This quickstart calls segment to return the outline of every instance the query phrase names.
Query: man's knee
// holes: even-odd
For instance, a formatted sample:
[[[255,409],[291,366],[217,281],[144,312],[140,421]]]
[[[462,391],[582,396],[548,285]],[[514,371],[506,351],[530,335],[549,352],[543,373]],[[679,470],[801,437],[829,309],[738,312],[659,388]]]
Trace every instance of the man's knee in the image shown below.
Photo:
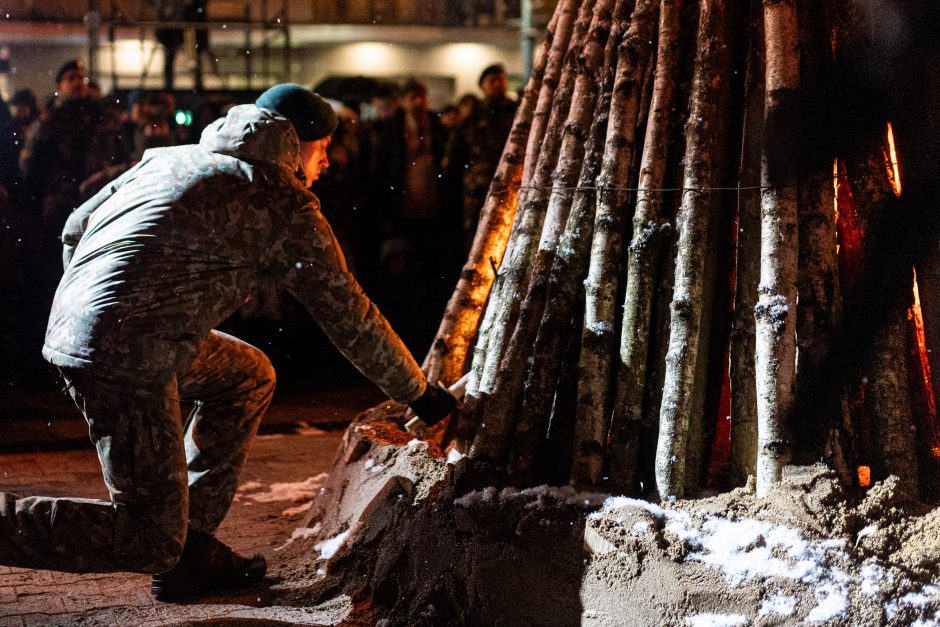
[[[251,373],[253,388],[256,392],[258,398],[266,401],[270,401],[274,391],[276,383],[276,374],[273,366],[269,358],[260,349],[254,348],[255,354],[255,366]]]

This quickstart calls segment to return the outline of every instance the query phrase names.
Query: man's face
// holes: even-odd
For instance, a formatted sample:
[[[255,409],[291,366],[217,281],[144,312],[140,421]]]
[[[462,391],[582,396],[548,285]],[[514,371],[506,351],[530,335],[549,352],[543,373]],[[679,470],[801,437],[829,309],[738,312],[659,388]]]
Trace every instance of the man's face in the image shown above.
[[[496,96],[505,96],[507,89],[507,83],[506,74],[501,72],[498,72],[489,74],[482,79],[480,86],[485,97],[490,98]]]
[[[428,110],[428,98],[426,92],[414,90],[416,91],[410,91],[405,94],[404,105],[405,110],[411,113],[421,113]]]
[[[57,90],[60,97],[65,100],[80,98],[86,97],[87,93],[86,75],[82,69],[71,69],[64,73],[62,77],[57,84]]]
[[[308,142],[300,141],[301,155],[301,166],[306,180],[306,184],[308,188],[319,178],[321,171],[329,166],[327,150],[331,142],[331,136],[317,140]]]

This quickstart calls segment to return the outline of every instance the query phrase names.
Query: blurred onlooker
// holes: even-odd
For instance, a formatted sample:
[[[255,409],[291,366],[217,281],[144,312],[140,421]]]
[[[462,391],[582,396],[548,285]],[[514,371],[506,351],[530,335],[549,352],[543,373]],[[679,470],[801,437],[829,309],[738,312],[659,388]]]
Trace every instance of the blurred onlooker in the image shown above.
[[[22,89],[15,92],[9,102],[10,110],[12,116],[19,129],[25,131],[38,119],[39,115],[38,103],[35,96],[31,90],[27,89]]]
[[[389,82],[379,84],[371,102],[372,116],[363,122],[361,130],[360,167],[364,190],[364,217],[361,234],[364,254],[360,260],[360,279],[368,289],[376,278],[379,261],[379,250],[383,239],[388,236],[393,221],[389,218],[387,208],[392,204],[394,197],[394,183],[390,160],[387,154],[388,147],[396,142],[394,119],[401,107],[401,92],[396,84]]]
[[[447,132],[449,133],[456,129],[460,121],[458,108],[454,105],[446,105],[445,107],[441,108],[438,114],[441,123]]]
[[[82,202],[78,189],[82,181],[92,174],[112,164],[115,155],[106,154],[101,142],[99,104],[87,98],[88,92],[84,64],[80,58],[64,63],[56,75],[56,104],[47,113],[47,117],[32,128],[20,156],[20,162],[25,187],[34,210],[41,215],[50,238],[57,239],[66,218],[73,208]]]
[[[11,51],[9,47],[4,45],[0,49],[0,98],[4,101],[9,101],[11,97],[9,75],[12,69],[11,62]]]
[[[372,249],[379,253],[375,293],[376,301],[393,322],[407,344],[414,350],[422,350],[430,340],[428,329],[433,330],[433,317],[438,316],[443,305],[441,295],[453,288],[450,264],[446,259],[447,240],[443,210],[443,177],[442,162],[447,139],[445,130],[438,117],[429,110],[427,86],[415,80],[409,80],[404,89],[400,107],[389,116],[373,123],[364,149],[369,156],[365,178],[371,190],[368,200],[371,214],[383,227],[377,248]]]
[[[484,69],[479,77],[479,85],[484,95],[484,99],[461,125],[455,134],[448,156],[448,177],[451,188],[452,199],[460,198],[462,209],[462,226],[465,252],[469,251],[476,229],[480,211],[483,205],[490,182],[499,162],[505,142],[511,129],[518,103],[506,97],[507,81],[505,68],[500,64],[493,64]]]
[[[0,184],[4,187],[7,194],[14,197],[19,197],[21,179],[19,165],[19,157],[25,143],[28,132],[32,125],[38,120],[39,114],[35,96],[28,90],[18,90],[13,96],[10,102],[9,116],[4,116],[7,120],[0,125]]]
[[[458,101],[457,105],[458,117],[458,121],[461,123],[471,116],[477,109],[481,102],[479,98],[472,94],[464,94]]]
[[[136,89],[128,97],[128,115],[122,126],[122,133],[129,158],[137,162],[142,156],[144,151],[151,148],[175,145],[184,141],[188,138],[179,134],[182,132],[173,119],[175,108],[175,99],[170,92],[146,92]]]
[[[327,151],[329,167],[322,172],[320,178],[311,188],[322,201],[321,209],[328,219],[341,246],[351,271],[361,279],[362,261],[367,252],[364,248],[363,233],[363,198],[359,176],[360,140],[360,122],[358,114],[349,106],[333,106],[340,120]]]
[[[35,227],[34,248],[38,260],[37,267],[30,268],[30,280],[24,291],[24,315],[31,326],[23,331],[27,345],[38,350],[41,345],[43,331],[54,291],[62,272],[60,234],[68,215],[86,199],[81,190],[82,183],[91,176],[118,162],[120,156],[109,151],[107,136],[102,130],[101,104],[88,98],[85,64],[78,58],[64,63],[56,75],[56,95],[53,105],[30,130],[20,157],[23,189],[20,200],[25,218]]]

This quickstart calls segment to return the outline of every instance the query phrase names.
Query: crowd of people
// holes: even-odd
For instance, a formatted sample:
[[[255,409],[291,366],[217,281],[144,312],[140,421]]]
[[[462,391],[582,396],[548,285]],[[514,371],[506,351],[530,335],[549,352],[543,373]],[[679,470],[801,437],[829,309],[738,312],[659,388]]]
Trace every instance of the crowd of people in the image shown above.
[[[506,70],[498,64],[483,69],[479,82],[483,97],[468,95],[437,112],[430,109],[427,86],[417,80],[379,83],[370,103],[336,103],[340,122],[329,149],[330,166],[314,187],[354,273],[415,354],[426,352],[475,232],[477,218],[514,117],[516,102],[507,96]],[[193,112],[190,124],[178,124],[174,117],[176,105],[172,91],[134,92],[103,97],[79,58],[64,63],[55,76],[55,94],[42,108],[29,90],[16,91],[0,111],[0,279],[5,289],[0,311],[3,347],[0,374],[9,385],[47,383],[55,381],[40,354],[49,308],[62,271],[61,229],[72,211],[137,162],[148,148],[198,142],[200,131],[236,102],[206,101]],[[290,359],[289,351],[299,348],[289,333],[301,309],[273,285],[263,289],[228,324],[228,329],[274,353],[272,359]]]

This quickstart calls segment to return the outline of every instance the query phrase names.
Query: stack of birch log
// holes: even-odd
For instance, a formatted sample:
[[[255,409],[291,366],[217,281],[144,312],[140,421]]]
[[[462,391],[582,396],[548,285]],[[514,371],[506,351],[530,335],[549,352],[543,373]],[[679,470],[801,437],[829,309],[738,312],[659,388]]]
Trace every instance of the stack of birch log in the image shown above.
[[[431,378],[450,383],[469,370],[467,399],[455,433],[472,455],[503,465],[516,485],[568,482],[666,498],[695,495],[706,483],[729,488],[755,476],[757,493],[766,495],[788,462],[825,460],[850,484],[858,484],[858,467],[869,467],[875,480],[894,473],[911,496],[928,494],[937,477],[936,413],[928,352],[940,331],[940,296],[916,308],[911,262],[889,278],[903,289],[870,318],[879,322],[861,350],[845,350],[856,337],[840,328],[865,291],[880,223],[902,192],[885,118],[864,129],[868,135],[846,145],[828,141],[808,121],[809,104],[831,79],[839,57],[866,43],[852,0],[725,0],[560,0],[518,109],[517,118],[489,192],[473,247],[424,367]],[[845,355],[862,355],[861,363],[846,363]]]

